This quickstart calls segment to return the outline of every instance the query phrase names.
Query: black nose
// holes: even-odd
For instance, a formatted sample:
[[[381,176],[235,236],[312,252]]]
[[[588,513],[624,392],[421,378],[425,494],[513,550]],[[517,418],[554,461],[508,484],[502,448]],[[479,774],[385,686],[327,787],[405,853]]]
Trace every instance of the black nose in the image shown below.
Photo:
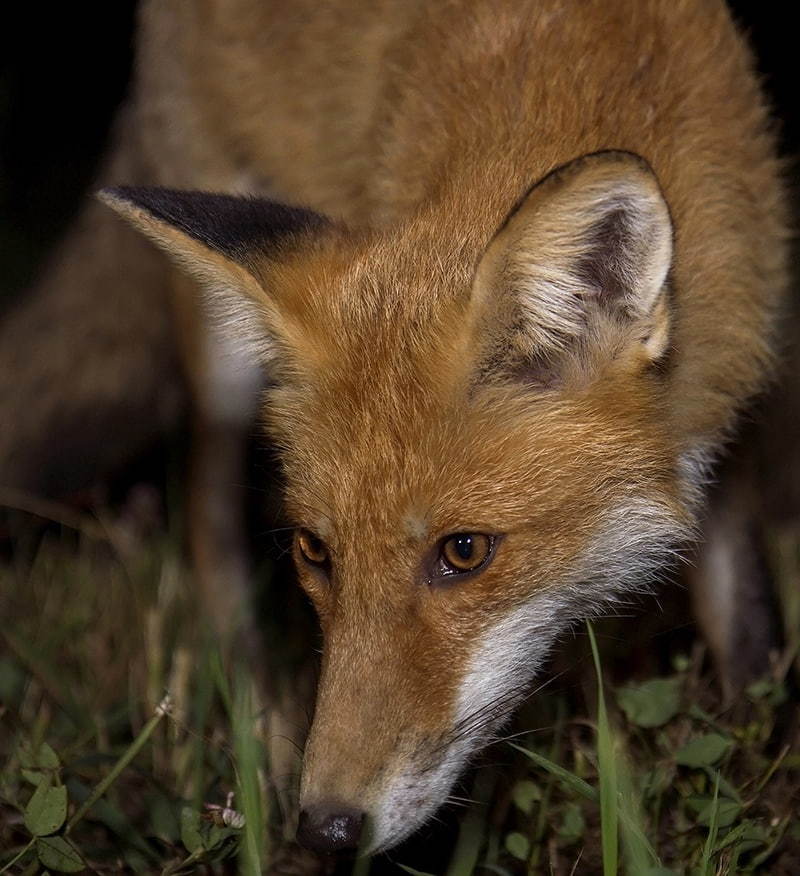
[[[317,804],[303,809],[300,813],[296,839],[300,845],[317,852],[326,853],[358,848],[364,821],[364,814],[340,805]]]

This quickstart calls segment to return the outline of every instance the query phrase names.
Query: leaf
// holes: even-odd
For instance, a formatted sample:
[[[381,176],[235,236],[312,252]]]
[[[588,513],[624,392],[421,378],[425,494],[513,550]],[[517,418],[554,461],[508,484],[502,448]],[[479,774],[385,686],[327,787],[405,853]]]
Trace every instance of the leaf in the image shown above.
[[[684,653],[679,653],[674,655],[671,662],[674,669],[678,672],[684,672],[688,670],[691,663],[690,657]]]
[[[153,835],[170,843],[174,843],[180,836],[181,828],[176,808],[168,798],[161,794],[155,794],[152,799],[148,808],[151,828]]]
[[[755,700],[763,698],[769,695],[774,690],[774,681],[769,678],[762,678],[748,685],[745,689],[746,693],[751,699]]]
[[[581,807],[577,804],[572,803],[565,807],[563,822],[557,833],[561,839],[568,843],[574,842],[583,836],[585,828],[585,822]]]
[[[0,702],[8,704],[16,704],[22,694],[25,685],[26,675],[17,663],[7,656],[0,658]]]
[[[675,760],[677,764],[696,768],[714,765],[720,759],[731,744],[731,740],[717,733],[710,733],[691,740],[675,753]]]
[[[221,862],[233,854],[238,851],[242,834],[241,830],[227,827],[221,828],[215,826],[211,832],[209,842],[209,854],[207,859],[210,864]],[[358,859],[368,864],[369,859]],[[361,872],[368,872],[368,869]]]
[[[397,866],[404,871],[412,876],[433,876],[433,874],[425,873],[427,872],[417,870],[406,865],[398,863]]]
[[[38,837],[36,845],[39,860],[42,865],[58,872],[71,873],[77,873],[85,869],[85,865],[78,850],[70,840],[60,836]]]
[[[40,782],[26,807],[24,814],[24,822],[29,831],[35,836],[40,837],[55,833],[63,824],[66,818],[67,810],[67,789],[63,786],[51,786],[49,778],[45,777]]]
[[[530,843],[527,837],[518,832],[512,832],[507,835],[504,842],[506,850],[515,858],[519,860],[526,860],[530,851]]]
[[[717,844],[713,852],[717,853],[730,845],[738,844],[742,852],[746,850],[741,846],[746,845],[748,850],[767,844],[769,839],[768,833],[763,826],[751,820],[746,819],[733,829],[723,838]]]
[[[213,823],[209,828],[205,842],[205,848],[210,851],[220,848],[226,840],[231,836],[240,835],[241,832],[233,828],[227,827],[221,827]]]
[[[199,813],[188,807],[184,807],[181,811],[181,841],[190,854],[203,849],[203,839],[201,831],[201,818]]]
[[[686,798],[686,805],[696,813],[696,823],[707,827],[711,825],[714,808],[714,798],[707,796],[690,796]],[[733,800],[719,799],[717,809],[717,816],[716,820],[717,826],[723,828],[731,825],[742,810],[742,806]]]
[[[737,802],[741,802],[741,796],[735,786],[716,771],[711,768],[706,768],[706,770],[709,780],[715,780],[715,773],[718,777],[720,794],[736,801]]]
[[[533,808],[533,803],[542,800],[542,792],[539,786],[534,782],[530,780],[523,780],[517,782],[514,786],[512,792],[512,799],[516,806],[525,814],[530,814]]]
[[[629,685],[617,691],[617,701],[630,723],[640,727],[649,728],[663,726],[680,711],[681,679],[677,677],[671,678],[658,678],[647,681],[639,685]]]
[[[61,766],[59,758],[51,746],[46,743],[41,743],[35,750],[28,746],[22,747],[19,752],[19,757],[22,775],[26,780],[35,785],[39,784],[44,773],[51,775],[59,770]]]
[[[50,745],[46,743],[41,743],[35,750],[27,746],[23,747],[20,751],[20,761],[22,766],[33,769],[47,769],[54,770],[60,768],[60,761],[57,755]]]

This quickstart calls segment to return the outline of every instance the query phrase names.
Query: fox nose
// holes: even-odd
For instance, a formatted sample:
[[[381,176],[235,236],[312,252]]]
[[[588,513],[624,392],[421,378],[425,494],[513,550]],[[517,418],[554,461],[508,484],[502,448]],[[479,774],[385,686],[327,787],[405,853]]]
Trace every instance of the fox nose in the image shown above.
[[[307,807],[300,812],[297,834],[299,844],[313,851],[327,853],[358,848],[364,821],[364,813],[339,805],[318,804]]]

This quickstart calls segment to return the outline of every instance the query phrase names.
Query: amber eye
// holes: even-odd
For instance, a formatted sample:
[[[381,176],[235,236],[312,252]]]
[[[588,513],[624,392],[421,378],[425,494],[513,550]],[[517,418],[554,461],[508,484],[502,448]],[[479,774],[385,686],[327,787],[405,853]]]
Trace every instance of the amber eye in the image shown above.
[[[299,549],[305,560],[311,564],[320,566],[327,564],[329,557],[329,552],[324,542],[310,531],[306,529],[299,529],[296,536]]]
[[[444,573],[449,574],[471,571],[485,563],[491,554],[494,540],[491,536],[478,533],[458,533],[449,537],[442,543],[441,552],[441,560]]]

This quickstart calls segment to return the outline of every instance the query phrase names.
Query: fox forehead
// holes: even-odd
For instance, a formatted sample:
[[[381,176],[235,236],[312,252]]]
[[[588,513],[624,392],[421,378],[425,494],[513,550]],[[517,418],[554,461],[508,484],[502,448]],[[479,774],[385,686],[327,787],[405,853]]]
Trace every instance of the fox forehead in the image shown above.
[[[290,512],[301,525],[319,524],[319,535],[344,543],[371,538],[388,543],[422,542],[462,529],[500,533],[535,525],[540,536],[553,538],[567,520],[574,531],[603,512],[620,495],[672,492],[674,475],[668,440],[649,418],[645,400],[636,401],[636,392],[623,393],[612,406],[591,395],[570,399],[556,393],[539,394],[523,386],[487,386],[471,393],[463,390],[444,402],[404,398],[401,412],[391,392],[365,391],[349,394],[323,380],[323,385],[276,389],[266,402],[268,418],[278,433],[287,475],[287,499]],[[416,391],[426,397],[424,385]]]

